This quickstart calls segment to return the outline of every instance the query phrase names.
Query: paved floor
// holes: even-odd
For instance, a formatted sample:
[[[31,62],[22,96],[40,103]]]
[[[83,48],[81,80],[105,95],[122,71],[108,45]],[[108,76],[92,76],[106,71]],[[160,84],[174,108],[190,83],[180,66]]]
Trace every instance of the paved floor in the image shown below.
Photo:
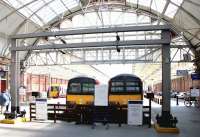
[[[104,126],[100,125],[96,125],[98,126],[94,129],[91,129],[91,126],[87,125],[76,125],[73,123],[60,122],[55,124],[54,123],[50,121],[41,123],[39,122],[21,123],[13,125],[8,125],[0,124],[0,137],[172,137],[199,137],[200,135],[200,109],[198,108],[190,107],[186,107],[180,103],[180,106],[176,106],[173,100],[172,102],[172,113],[176,116],[177,116],[179,121],[178,126],[180,129],[180,134],[159,134],[155,132],[154,128],[149,128],[146,126],[133,126],[123,125],[121,128],[116,125],[110,125],[110,127],[107,131]],[[153,111],[152,114],[154,118],[157,113],[159,113],[161,109],[159,104],[152,103],[153,107]]]

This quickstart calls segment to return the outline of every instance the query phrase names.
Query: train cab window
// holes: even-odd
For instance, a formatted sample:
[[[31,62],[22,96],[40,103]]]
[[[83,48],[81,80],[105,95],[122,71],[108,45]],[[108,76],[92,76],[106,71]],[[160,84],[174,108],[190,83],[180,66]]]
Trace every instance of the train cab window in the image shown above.
[[[85,93],[89,93],[87,92],[92,93],[94,92],[94,84],[92,83],[83,83],[82,86],[82,92]]]
[[[126,82],[126,92],[140,92],[140,87],[138,82]]]
[[[122,82],[112,82],[112,86],[124,86],[124,83]]]
[[[139,83],[137,82],[126,82],[126,85],[129,86],[139,86]]]
[[[74,93],[80,93],[81,91],[81,84],[79,83],[71,83],[69,88],[69,92]]]
[[[51,89],[51,91],[59,91],[59,87],[57,86],[52,86]]]
[[[124,92],[124,82],[112,82],[111,85],[111,92]]]

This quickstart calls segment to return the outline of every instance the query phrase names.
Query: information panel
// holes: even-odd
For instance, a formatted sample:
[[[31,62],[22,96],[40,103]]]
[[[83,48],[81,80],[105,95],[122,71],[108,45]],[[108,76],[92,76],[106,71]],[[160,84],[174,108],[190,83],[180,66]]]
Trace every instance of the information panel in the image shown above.
[[[177,76],[184,76],[188,75],[188,70],[177,70],[176,72]]]
[[[128,101],[128,123],[127,121],[128,125],[142,125],[143,121],[143,101],[139,101],[131,100],[133,101]]]
[[[39,120],[47,120],[48,119],[47,104],[47,99],[43,99],[39,98],[37,99],[36,100],[36,119]]]
[[[108,106],[108,85],[96,85],[95,88],[95,101],[94,102],[95,106]]]
[[[200,90],[195,88],[194,88],[192,89],[191,90],[191,97],[199,97],[200,95]]]

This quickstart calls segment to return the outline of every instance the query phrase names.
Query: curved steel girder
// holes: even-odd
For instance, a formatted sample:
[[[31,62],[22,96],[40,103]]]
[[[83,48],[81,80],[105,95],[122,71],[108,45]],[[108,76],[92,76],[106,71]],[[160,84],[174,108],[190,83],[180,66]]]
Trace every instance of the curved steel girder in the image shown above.
[[[133,12],[131,13],[136,12],[138,14],[142,14],[150,17],[156,19],[158,19],[158,12],[151,10],[135,7],[130,6],[126,5],[127,6],[118,4],[112,5],[110,3],[110,6],[118,7],[122,8],[128,12]],[[82,13],[82,10],[81,9],[77,9],[77,10],[70,13],[65,13],[65,15],[64,15],[62,20],[58,20],[58,18],[56,21],[56,18],[49,23],[48,26],[55,27],[53,26],[57,26],[62,22],[67,19],[70,19],[74,16]],[[161,16],[160,19],[168,24],[171,24],[174,28],[178,35],[181,31],[182,31],[187,33],[193,37],[196,37],[200,42],[200,39],[193,34],[191,33],[187,30],[186,30],[180,26],[176,25],[173,21],[169,18],[165,16]],[[86,12],[87,13],[92,12],[96,12],[93,10],[97,7],[93,6],[90,6]],[[120,12],[124,12],[122,11],[117,11]],[[114,11],[113,8],[112,10]],[[187,40],[189,39],[188,37]],[[140,7],[142,7],[141,5]]]
[[[126,12],[132,12],[130,13],[136,12],[138,14],[142,14],[150,17],[155,19],[159,19],[158,18],[158,12],[151,10],[150,10],[143,8],[134,7],[126,5],[127,6],[123,5],[116,4],[112,5],[110,3],[109,7],[110,6],[116,7],[123,8],[123,11],[116,11],[117,12],[122,12],[126,10]],[[80,9],[76,9],[75,11],[68,13],[70,12],[66,12],[65,15],[64,15],[62,20],[58,19],[59,18],[54,18],[52,21],[47,24],[47,27],[53,27],[57,26],[62,22],[67,19],[71,20],[72,17],[79,14],[82,14],[82,10]],[[195,37],[195,35],[191,34],[191,33],[180,26],[175,25],[170,18],[169,18],[165,16],[161,17],[159,17],[160,19],[168,24],[171,24],[172,25],[177,33],[180,33],[181,31],[186,32],[192,36]],[[93,6],[91,6],[87,8],[89,10],[85,11],[86,13],[95,12],[95,10],[93,10],[97,7]],[[112,9],[112,11],[115,11],[115,10]],[[179,28],[177,29],[174,28]]]
[[[139,11],[146,12],[151,14],[155,17],[157,18],[159,14],[160,16],[161,14],[156,11],[151,9],[151,8],[140,5],[139,8],[137,3],[137,5],[132,3],[132,4],[127,5],[129,4],[125,3],[127,4],[116,4],[113,2],[112,4],[108,3],[103,3],[107,5],[107,6],[111,6],[115,7],[120,6],[126,8],[124,9],[129,8],[133,8]],[[69,11],[68,9],[66,13],[65,14],[64,18],[65,20],[68,16],[69,18],[69,12],[72,16],[73,13],[75,13],[76,15],[77,11],[76,9],[78,8],[78,11],[82,11],[83,9],[81,8],[86,8],[84,7],[86,4],[87,6],[90,1],[91,0],[87,0],[83,2],[81,1],[80,1],[82,5],[82,7],[78,6],[76,8],[72,8],[75,9],[74,12]],[[200,25],[200,20],[194,16],[194,15],[184,8],[185,7],[180,6],[179,9],[180,10],[184,11],[187,14],[192,18],[193,18],[196,23]],[[46,25],[45,26],[51,25],[55,23],[53,22],[57,22],[57,20],[60,20],[60,13],[59,15]],[[16,12],[20,9],[21,9],[26,6],[23,6],[19,8],[14,10],[14,12],[12,11],[10,15],[9,13],[7,17],[6,15],[6,18],[11,15],[15,12]],[[170,22],[171,22],[170,19],[162,15],[161,17],[162,19],[167,21]],[[24,5],[28,5],[34,2],[32,1],[29,3]],[[92,5],[94,6],[86,7],[88,8],[94,7],[97,5]],[[172,2],[170,2],[177,6],[179,6]],[[42,7],[48,6],[46,5]],[[169,0],[167,0],[168,3]]]
[[[160,18],[165,21],[170,22],[171,22],[170,19],[164,16],[159,13],[158,12],[146,7],[140,5],[138,8],[138,5],[134,4],[128,4],[130,5],[126,4],[127,5],[121,4],[116,4],[114,3],[110,4],[104,3],[111,7],[121,7],[125,9],[133,9],[138,11],[136,12],[141,12],[147,14],[147,16],[150,16],[157,19],[157,18],[160,14],[161,16]],[[73,8],[73,12],[72,12],[68,10],[67,11],[65,14],[64,18],[62,20],[60,17],[60,15],[59,15],[46,25],[45,26],[49,28],[48,26],[50,26],[51,28],[52,24],[57,24],[58,24],[65,19],[73,16],[80,13],[81,12],[83,12],[83,10],[80,6],[75,7],[77,8]],[[180,6],[179,8],[187,14],[192,18],[199,24],[200,21],[188,11],[182,7]],[[81,2],[83,6],[83,7],[84,8],[85,8],[84,6],[87,5],[88,5],[89,0],[83,2]],[[88,9],[90,8],[94,8],[98,6],[94,5],[93,6],[87,7]],[[193,35],[190,33],[189,33],[191,36],[195,37],[195,35]],[[19,10],[17,9],[14,11],[16,12]],[[21,8],[22,7],[18,8],[21,9]],[[172,3],[174,4],[173,1]],[[31,1],[30,3],[32,3]],[[45,7],[44,5],[43,7]],[[56,25],[52,25],[54,26]]]

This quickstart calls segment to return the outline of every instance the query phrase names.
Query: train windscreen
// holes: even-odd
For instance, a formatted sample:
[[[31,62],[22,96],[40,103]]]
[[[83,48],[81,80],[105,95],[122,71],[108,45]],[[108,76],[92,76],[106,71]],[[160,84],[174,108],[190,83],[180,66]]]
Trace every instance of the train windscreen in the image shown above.
[[[82,85],[83,91],[82,89],[83,93],[94,93],[94,91],[95,85],[92,83],[83,83]]]
[[[51,91],[59,91],[60,89],[60,87],[58,86],[51,86]]]
[[[69,88],[69,93],[81,93],[81,83],[70,83]]]
[[[68,93],[80,93],[84,94],[85,93],[94,93],[95,84],[93,83],[70,83]]]
[[[126,93],[140,93],[141,91],[141,86],[139,82],[132,82],[134,81],[130,82],[124,82],[120,81],[122,82],[118,81],[120,82],[114,81],[116,82],[111,82],[111,92],[114,93],[123,93],[121,92]]]

